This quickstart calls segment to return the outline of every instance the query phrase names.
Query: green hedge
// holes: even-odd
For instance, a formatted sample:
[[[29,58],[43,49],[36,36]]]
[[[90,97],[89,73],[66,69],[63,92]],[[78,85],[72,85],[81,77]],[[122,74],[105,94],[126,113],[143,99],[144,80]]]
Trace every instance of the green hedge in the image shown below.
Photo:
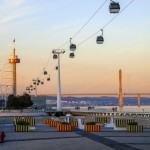
[[[95,122],[87,122],[86,125],[95,125],[97,123]]]
[[[70,123],[66,122],[61,122],[61,124],[68,125],[70,125]]]
[[[132,122],[128,123],[128,125],[138,125],[138,123],[136,122]]]
[[[16,122],[16,125],[30,125],[30,123],[26,121],[21,120],[21,121]]]

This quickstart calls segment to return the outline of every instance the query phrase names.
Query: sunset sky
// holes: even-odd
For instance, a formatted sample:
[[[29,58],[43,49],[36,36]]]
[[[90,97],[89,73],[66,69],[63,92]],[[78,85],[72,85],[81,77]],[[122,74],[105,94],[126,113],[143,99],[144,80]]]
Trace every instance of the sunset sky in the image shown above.
[[[85,42],[78,46],[82,42],[105,26],[116,14],[110,14],[108,9],[110,1],[108,0],[99,11],[81,31],[79,34],[72,39],[72,43],[76,44],[77,48],[74,59],[69,58],[69,43],[61,47],[61,49],[65,49],[66,53],[61,58],[61,71],[62,93],[89,93],[104,92],[108,93],[114,92],[118,92],[118,72],[121,68],[123,72],[123,92],[150,92],[150,11],[150,0],[134,0],[123,12],[104,28],[104,44],[96,44],[96,37],[101,35],[101,31]],[[53,60],[52,50],[58,48],[76,34],[86,22],[106,0],[0,0],[0,70],[2,70],[3,65],[8,62],[8,59],[12,52],[13,45],[12,45],[14,37],[16,40],[16,48],[17,54],[21,60],[21,63],[17,65],[17,93],[22,94],[26,87],[32,83],[32,79],[35,78],[46,79],[46,76],[42,75],[41,74],[45,66],[50,75],[51,79],[50,83],[45,80],[45,85],[38,87],[38,94],[47,94],[56,93],[57,89],[57,72],[55,68],[57,64],[57,60]],[[121,10],[132,0],[119,0]]]

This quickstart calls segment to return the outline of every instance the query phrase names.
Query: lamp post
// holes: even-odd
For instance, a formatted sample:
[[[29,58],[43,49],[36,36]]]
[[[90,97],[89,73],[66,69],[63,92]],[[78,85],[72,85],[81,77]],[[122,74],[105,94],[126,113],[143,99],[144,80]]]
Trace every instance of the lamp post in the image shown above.
[[[57,111],[61,111],[62,110],[61,107],[61,86],[60,71],[60,54],[64,54],[66,52],[64,50],[60,49],[55,49],[52,51],[53,55],[53,59],[57,59],[58,57],[58,74],[57,89]]]

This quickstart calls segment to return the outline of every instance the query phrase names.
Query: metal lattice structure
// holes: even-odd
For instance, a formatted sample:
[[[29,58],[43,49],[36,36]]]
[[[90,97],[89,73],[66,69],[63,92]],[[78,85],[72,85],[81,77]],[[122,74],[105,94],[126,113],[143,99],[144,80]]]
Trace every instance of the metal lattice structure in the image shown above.
[[[13,72],[12,65],[9,63],[5,63],[3,66],[2,71],[1,69],[0,82],[0,92],[1,98],[7,97],[8,95],[13,93],[13,80],[12,76]]]

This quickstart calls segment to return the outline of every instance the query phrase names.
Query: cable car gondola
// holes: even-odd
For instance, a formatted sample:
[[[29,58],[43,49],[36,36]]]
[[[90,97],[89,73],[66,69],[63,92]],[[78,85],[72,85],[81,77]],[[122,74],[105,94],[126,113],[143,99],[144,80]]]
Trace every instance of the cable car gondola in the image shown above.
[[[44,81],[41,81],[42,86],[44,83]]]
[[[72,58],[74,58],[75,57],[74,53],[70,53],[69,57]]]
[[[36,82],[34,80],[33,84],[36,85]]]
[[[115,2],[111,0],[111,2],[109,6],[109,12],[112,13],[119,13],[120,9],[120,6],[118,2]]]
[[[76,45],[71,43],[72,38],[70,38],[70,49],[71,51],[75,51],[76,49]]]
[[[58,66],[57,65],[55,69],[58,70]]]
[[[48,76],[47,81],[50,81],[50,74],[49,77]]]
[[[45,75],[47,75],[47,70],[46,72],[45,67],[43,73]]]
[[[55,53],[53,56],[53,59],[57,59],[57,55]]]
[[[98,43],[96,44],[103,44],[104,40],[103,35],[103,30],[101,28],[102,34],[101,36],[97,36],[96,42]]]

